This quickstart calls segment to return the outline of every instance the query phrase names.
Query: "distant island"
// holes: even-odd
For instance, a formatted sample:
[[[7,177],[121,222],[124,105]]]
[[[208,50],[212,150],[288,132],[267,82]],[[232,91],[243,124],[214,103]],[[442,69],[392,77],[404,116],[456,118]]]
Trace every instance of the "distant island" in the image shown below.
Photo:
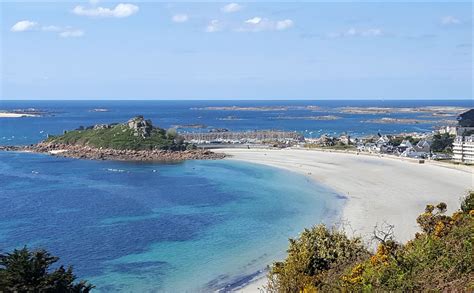
[[[17,109],[9,111],[4,110],[0,110],[0,118],[13,118],[32,117],[39,117],[44,115],[47,113],[44,111],[33,108],[29,108],[27,109]]]
[[[321,108],[318,106],[309,105],[307,106],[253,106],[249,107],[235,106],[216,106],[197,108],[191,108],[191,110],[200,110],[221,111],[263,111],[261,112],[268,111],[277,111],[300,110],[318,110]]]
[[[324,121],[328,121],[337,120],[341,119],[341,117],[333,115],[323,115],[321,116],[279,116],[272,119],[277,120],[305,120]]]
[[[371,119],[362,121],[360,122],[367,123],[386,124],[417,124],[428,123],[432,122],[429,120],[415,119],[403,118],[399,118],[383,117],[384,118],[376,119]]]
[[[86,127],[81,126],[76,129],[57,136],[49,135],[47,139],[37,144],[28,146],[8,146],[0,147],[0,150],[13,151],[29,151],[41,153],[47,153],[60,156],[85,159],[108,160],[128,160],[151,161],[174,161],[194,159],[218,159],[223,158],[224,154],[216,154],[207,150],[199,150],[195,145],[188,143],[173,129],[166,130],[153,126],[151,120],[147,120],[142,116],[137,116],[124,123],[102,124]]]
[[[89,112],[109,112],[110,110],[106,108],[96,108],[89,110]]]
[[[407,107],[348,107],[342,107],[338,109],[339,113],[354,114],[372,114],[374,115],[379,114],[402,113],[422,113],[429,114],[432,116],[438,116],[445,117],[450,116],[457,115],[470,109],[467,108],[452,106],[427,106],[425,107],[415,107],[411,108]]]

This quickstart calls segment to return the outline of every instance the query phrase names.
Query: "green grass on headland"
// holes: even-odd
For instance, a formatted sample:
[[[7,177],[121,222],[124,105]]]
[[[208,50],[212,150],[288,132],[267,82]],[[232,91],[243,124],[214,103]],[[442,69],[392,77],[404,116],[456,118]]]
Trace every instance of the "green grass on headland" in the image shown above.
[[[51,136],[44,142],[62,144],[88,146],[98,148],[107,148],[121,150],[150,150],[154,149],[165,150],[181,150],[187,147],[182,140],[174,131],[165,131],[164,129],[153,127],[148,136],[137,135],[135,131],[126,124],[119,124],[115,125],[111,125],[110,128],[73,130],[57,136]]]

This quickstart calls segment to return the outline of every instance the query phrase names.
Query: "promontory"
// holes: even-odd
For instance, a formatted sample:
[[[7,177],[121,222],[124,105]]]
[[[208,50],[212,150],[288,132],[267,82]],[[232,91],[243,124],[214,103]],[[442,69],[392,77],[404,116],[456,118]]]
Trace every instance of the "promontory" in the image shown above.
[[[85,127],[81,126],[74,130],[66,131],[61,135],[49,135],[47,139],[37,144],[26,146],[0,146],[0,150],[9,151],[27,151],[39,153],[46,153],[58,156],[84,159],[103,160],[156,161],[178,161],[194,159],[222,159],[225,155],[199,149],[194,145],[186,142],[174,129],[167,130],[153,126],[151,120],[147,120],[142,116],[137,116],[124,123],[101,124]]]

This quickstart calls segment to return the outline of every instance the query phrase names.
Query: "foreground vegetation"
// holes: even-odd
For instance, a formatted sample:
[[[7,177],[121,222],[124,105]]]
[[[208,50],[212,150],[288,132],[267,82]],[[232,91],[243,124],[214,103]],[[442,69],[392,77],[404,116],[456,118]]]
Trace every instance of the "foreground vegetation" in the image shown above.
[[[86,293],[95,287],[84,281],[74,282],[76,278],[71,267],[65,268],[62,266],[54,270],[50,267],[60,259],[51,255],[44,250],[30,251],[26,248],[15,250],[12,253],[0,254],[0,292],[69,292]]]
[[[415,238],[404,245],[393,240],[393,227],[388,226],[388,229],[374,231],[374,239],[379,242],[376,252],[372,254],[359,238],[349,238],[344,232],[329,229],[322,225],[305,230],[298,239],[291,239],[287,258],[282,262],[276,262],[270,268],[267,288],[268,292],[315,292],[319,291],[330,292],[385,292],[440,291],[473,292],[474,288],[474,192],[470,192],[461,205],[461,209],[450,216],[445,215],[447,206],[443,202],[435,206],[429,204],[417,220],[422,232],[416,234]]]

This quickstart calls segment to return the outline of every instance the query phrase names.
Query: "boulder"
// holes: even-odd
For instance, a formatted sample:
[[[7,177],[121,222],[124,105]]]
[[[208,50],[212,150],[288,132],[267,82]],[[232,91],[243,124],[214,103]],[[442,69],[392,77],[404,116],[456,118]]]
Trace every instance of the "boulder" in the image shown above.
[[[94,125],[93,129],[96,130],[102,129],[106,129],[111,128],[111,126],[107,124],[96,124],[98,125]]]
[[[131,119],[127,122],[128,127],[133,130],[134,134],[134,136],[140,136],[144,138],[150,136],[153,126],[151,120],[145,120],[142,116],[138,116]]]

